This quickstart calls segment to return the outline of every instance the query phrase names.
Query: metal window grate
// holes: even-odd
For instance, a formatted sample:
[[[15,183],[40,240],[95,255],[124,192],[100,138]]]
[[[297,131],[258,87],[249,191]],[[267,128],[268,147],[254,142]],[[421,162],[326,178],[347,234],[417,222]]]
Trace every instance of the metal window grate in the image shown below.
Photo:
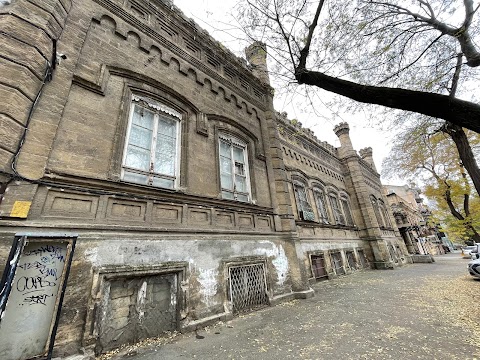
[[[345,271],[343,265],[342,256],[340,252],[336,252],[331,254],[332,263],[332,267],[334,268],[336,274],[339,275],[344,275],[345,273]]]
[[[347,259],[350,269],[354,270],[357,269],[357,265],[355,257],[353,252],[349,251],[350,252],[346,252],[346,255]]]
[[[314,278],[320,280],[327,279],[328,277],[327,272],[325,268],[325,264],[324,257],[323,255],[311,255],[311,263],[312,271]]]
[[[251,265],[233,266],[229,268],[230,292],[230,300],[233,305],[233,313],[243,312],[268,305],[267,289],[266,282],[264,264],[253,264]]]
[[[363,250],[359,250],[357,251],[360,262],[362,268],[366,268],[368,264],[366,257]]]

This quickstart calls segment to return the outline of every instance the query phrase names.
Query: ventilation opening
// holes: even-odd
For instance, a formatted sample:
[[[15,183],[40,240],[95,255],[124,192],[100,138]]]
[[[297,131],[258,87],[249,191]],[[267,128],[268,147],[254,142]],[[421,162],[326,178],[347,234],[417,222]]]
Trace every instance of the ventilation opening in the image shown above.
[[[264,264],[250,264],[252,265],[233,266],[229,268],[229,282],[230,300],[233,305],[233,313],[237,314],[242,312],[246,312],[269,305],[268,301],[266,280]]]
[[[147,338],[156,337],[177,329],[177,274],[172,274],[143,276],[116,278],[106,282],[104,304],[100,325],[99,342],[97,352],[103,352],[111,350],[125,344],[132,344]]]
[[[320,280],[324,280],[328,279],[328,275],[325,266],[325,260],[323,255],[311,255],[311,262],[312,272],[315,279]]]

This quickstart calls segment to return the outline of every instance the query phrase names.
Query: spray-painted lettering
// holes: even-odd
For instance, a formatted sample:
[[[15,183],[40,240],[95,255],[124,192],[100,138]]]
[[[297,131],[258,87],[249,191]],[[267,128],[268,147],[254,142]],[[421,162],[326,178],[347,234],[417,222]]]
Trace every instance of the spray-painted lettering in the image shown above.
[[[49,297],[53,297],[55,295],[51,294],[42,294],[40,295],[35,295],[29,296],[24,298],[23,302],[26,304],[30,305],[34,305],[38,304],[46,306],[46,301]]]
[[[16,284],[16,287],[19,292],[31,291],[36,290],[40,290],[44,288],[52,287],[56,286],[56,282],[49,281],[44,278],[39,276],[33,277],[27,277],[23,276],[18,279],[18,280]]]
[[[50,259],[59,260],[57,261],[65,262],[64,249],[60,247],[51,245],[43,245],[41,246],[40,246],[36,249],[29,251],[25,251],[23,255],[26,256],[34,255],[38,255],[42,256],[42,261],[44,257]]]
[[[52,276],[56,281],[58,278],[57,273],[57,269],[48,267],[47,265],[38,261],[34,261],[36,262],[29,263],[29,262],[19,265],[18,266],[18,267],[23,269],[24,270],[37,269],[40,274],[44,277]],[[55,263],[50,265],[55,266]]]

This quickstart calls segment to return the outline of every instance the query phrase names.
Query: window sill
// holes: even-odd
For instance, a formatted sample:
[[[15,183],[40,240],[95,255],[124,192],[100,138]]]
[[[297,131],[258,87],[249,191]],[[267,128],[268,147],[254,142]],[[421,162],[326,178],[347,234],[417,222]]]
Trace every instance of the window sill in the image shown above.
[[[300,226],[308,227],[325,228],[337,229],[352,230],[356,231],[359,229],[355,226],[351,226],[334,224],[326,224],[313,221],[296,220],[296,224]]]

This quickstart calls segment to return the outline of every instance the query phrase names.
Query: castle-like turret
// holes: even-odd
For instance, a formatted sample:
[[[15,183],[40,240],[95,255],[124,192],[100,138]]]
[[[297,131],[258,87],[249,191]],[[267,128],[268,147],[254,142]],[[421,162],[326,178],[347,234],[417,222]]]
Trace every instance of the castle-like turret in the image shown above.
[[[247,60],[252,67],[252,73],[260,79],[262,83],[266,84],[270,84],[268,72],[267,61],[266,62],[267,55],[266,46],[264,43],[256,41],[245,49],[245,52]]]
[[[371,147],[369,147],[359,150],[360,157],[366,162],[370,165],[373,170],[377,171],[373,158],[373,152]]]
[[[338,149],[340,157],[343,158],[347,157],[347,156],[356,154],[355,149],[354,151],[353,147],[349,134],[349,127],[348,123],[344,122],[343,122],[341,123],[340,123],[334,127],[334,131],[337,136],[339,139],[341,145],[339,149]]]

